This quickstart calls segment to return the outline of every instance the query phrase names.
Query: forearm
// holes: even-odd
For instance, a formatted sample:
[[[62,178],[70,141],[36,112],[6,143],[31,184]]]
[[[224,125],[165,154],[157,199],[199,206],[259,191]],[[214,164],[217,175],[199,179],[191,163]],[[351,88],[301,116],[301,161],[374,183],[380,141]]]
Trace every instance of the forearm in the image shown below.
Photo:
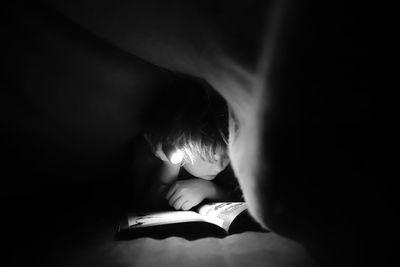
[[[153,181],[151,185],[150,192],[148,192],[146,199],[147,205],[150,209],[155,208],[161,208],[167,205],[167,202],[165,198],[166,193],[170,187],[176,180],[178,176],[179,172],[179,165],[164,164],[160,170],[157,176]]]
[[[208,195],[207,195],[206,199],[213,201],[233,201],[237,200],[232,192],[226,190],[215,184],[213,184],[212,189],[213,190],[210,190]]]
[[[165,185],[169,185],[176,181],[177,178],[180,170],[180,165],[178,164],[172,164],[164,163],[161,169],[157,180],[158,180],[159,183]]]

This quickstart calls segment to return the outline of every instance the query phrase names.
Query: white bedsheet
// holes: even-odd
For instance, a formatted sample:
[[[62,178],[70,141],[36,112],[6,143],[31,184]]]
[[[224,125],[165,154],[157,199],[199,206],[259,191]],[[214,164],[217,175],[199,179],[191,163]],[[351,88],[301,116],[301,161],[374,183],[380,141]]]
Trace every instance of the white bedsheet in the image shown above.
[[[75,251],[65,264],[69,266],[144,266],[172,266],[176,267],[187,266],[194,267],[198,266],[213,267],[235,266],[239,267],[248,266],[279,267],[283,266],[310,267],[316,266],[315,262],[311,259],[303,247],[296,243],[272,233],[247,232],[220,238],[204,238],[190,241],[179,237],[172,237],[160,240],[149,238],[140,238],[135,240],[117,241],[110,239],[110,233],[97,234],[87,243],[75,247]]]

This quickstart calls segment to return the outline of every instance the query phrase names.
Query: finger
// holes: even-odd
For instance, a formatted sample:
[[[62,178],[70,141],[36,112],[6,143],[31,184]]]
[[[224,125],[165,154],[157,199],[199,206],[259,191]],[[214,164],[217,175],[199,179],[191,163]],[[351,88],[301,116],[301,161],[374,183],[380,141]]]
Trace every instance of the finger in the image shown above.
[[[184,204],[189,200],[187,200],[182,197],[178,199],[174,204],[175,205],[173,205],[176,210],[180,210],[182,208],[183,204]]]
[[[178,187],[176,182],[175,184],[172,185],[168,191],[166,195],[166,199],[168,200],[170,199],[172,195],[174,195]]]
[[[175,192],[175,194],[171,196],[171,197],[168,201],[171,206],[173,206],[177,200],[183,196],[184,195],[177,193],[179,192]]]
[[[182,204],[181,209],[187,211],[185,210],[189,210],[195,205],[193,205],[194,203],[190,201],[187,201]]]
[[[162,144],[160,143],[158,143],[157,146],[155,153],[156,156],[163,161],[169,162],[168,158],[167,157],[163,151],[162,148]]]

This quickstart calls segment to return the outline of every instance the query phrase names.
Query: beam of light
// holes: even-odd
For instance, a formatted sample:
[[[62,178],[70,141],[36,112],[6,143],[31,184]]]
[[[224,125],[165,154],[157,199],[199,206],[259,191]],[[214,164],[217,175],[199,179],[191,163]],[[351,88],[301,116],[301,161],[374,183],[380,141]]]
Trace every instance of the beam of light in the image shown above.
[[[172,153],[170,157],[170,160],[172,164],[177,164],[181,163],[184,157],[184,155],[182,151],[178,149]]]

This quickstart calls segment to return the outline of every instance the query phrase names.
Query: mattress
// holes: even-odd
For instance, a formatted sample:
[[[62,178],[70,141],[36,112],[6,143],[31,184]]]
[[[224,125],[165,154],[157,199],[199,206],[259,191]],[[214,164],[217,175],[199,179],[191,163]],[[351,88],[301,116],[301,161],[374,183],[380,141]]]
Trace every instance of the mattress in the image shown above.
[[[171,266],[178,267],[189,266],[193,267],[198,266],[216,267],[231,266],[244,267],[242,266],[262,267],[271,266],[278,267],[282,266],[311,267],[316,265],[305,249],[296,243],[270,232],[266,233],[258,232],[246,232],[232,235],[221,238],[209,237],[191,240],[180,237],[169,237],[164,239],[142,238],[131,240],[117,241],[112,238],[114,232],[110,230],[94,233],[86,238],[84,242],[73,242],[73,246],[63,251],[69,251],[68,258],[54,252],[46,264],[56,266],[79,266],[94,266],[98,267],[105,266]]]

